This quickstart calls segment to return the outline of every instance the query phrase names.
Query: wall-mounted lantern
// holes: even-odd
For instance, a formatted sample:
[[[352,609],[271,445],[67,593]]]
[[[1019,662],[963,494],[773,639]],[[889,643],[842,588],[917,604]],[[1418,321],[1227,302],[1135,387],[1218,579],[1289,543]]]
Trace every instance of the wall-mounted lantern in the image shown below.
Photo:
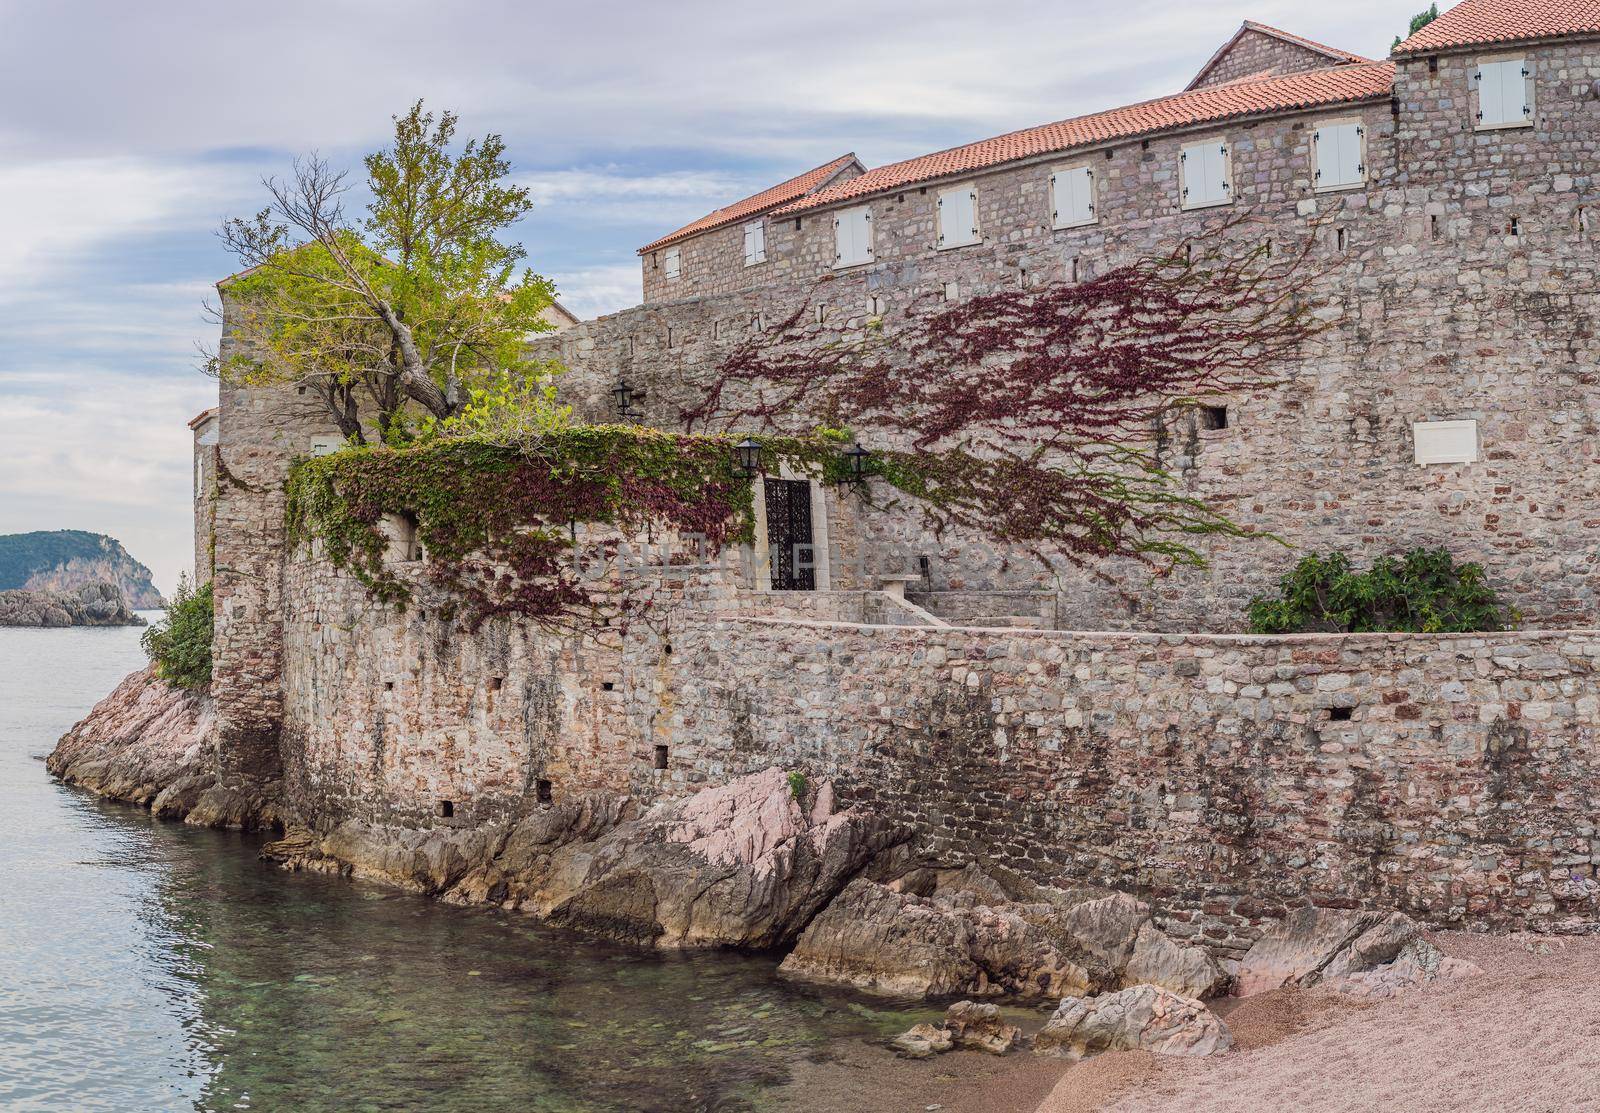
[[[642,392],[636,391],[625,378],[619,380],[617,385],[611,391],[616,403],[616,415],[619,420],[628,421],[642,417],[641,413],[633,408],[633,401],[644,397]]]
[[[734,447],[734,467],[736,474],[743,478],[754,478],[760,471],[761,444],[748,436]]]
[[[852,484],[861,484],[866,479],[866,466],[871,453],[856,442],[842,454],[847,465],[846,481]]]

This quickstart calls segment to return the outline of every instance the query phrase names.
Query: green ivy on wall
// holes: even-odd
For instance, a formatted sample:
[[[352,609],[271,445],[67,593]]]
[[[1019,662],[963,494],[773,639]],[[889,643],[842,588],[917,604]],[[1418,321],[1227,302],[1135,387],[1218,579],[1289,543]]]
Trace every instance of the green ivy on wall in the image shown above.
[[[457,595],[474,624],[499,613],[548,618],[591,611],[590,593],[580,581],[573,560],[575,525],[607,525],[627,535],[658,526],[704,537],[710,552],[754,539],[753,481],[736,473],[733,463],[734,436],[697,436],[632,426],[602,425],[556,430],[525,449],[470,439],[442,439],[407,448],[361,447],[295,462],[289,474],[287,523],[291,545],[318,539],[331,563],[354,574],[376,598],[404,606],[412,591],[386,562],[390,541],[381,528],[386,515],[412,521],[427,554],[426,575]],[[764,471],[775,474],[781,462],[825,480],[840,476],[837,436],[820,435],[809,439],[762,437]]]

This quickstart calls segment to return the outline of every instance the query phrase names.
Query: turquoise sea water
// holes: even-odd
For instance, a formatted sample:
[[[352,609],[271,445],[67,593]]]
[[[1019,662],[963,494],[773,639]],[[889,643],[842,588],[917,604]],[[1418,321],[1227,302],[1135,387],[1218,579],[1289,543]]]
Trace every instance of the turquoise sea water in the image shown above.
[[[761,1108],[765,1089],[786,1077],[788,1065],[839,1038],[879,1039],[929,1015],[791,987],[775,978],[773,959],[722,954],[666,957],[615,948],[548,930],[518,915],[446,907],[382,888],[278,871],[258,861],[256,839],[156,821],[140,810],[103,802],[50,780],[41,759],[62,732],[142,660],[137,629],[0,630],[0,1107],[9,1110],[724,1110]]]

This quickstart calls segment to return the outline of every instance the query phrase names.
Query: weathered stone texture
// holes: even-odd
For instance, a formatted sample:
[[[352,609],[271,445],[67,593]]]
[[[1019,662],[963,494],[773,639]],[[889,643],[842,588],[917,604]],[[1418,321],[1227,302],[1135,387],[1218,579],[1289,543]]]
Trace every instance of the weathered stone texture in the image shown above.
[[[1043,882],[1092,884],[1136,893],[1161,910],[1164,929],[1229,951],[1246,947],[1262,922],[1309,903],[1398,908],[1427,923],[1550,928],[1600,915],[1600,882],[1596,881],[1594,748],[1600,719],[1600,635],[1192,637],[955,629],[896,629],[754,620],[680,622],[664,678],[672,699],[653,708],[659,734],[673,739],[673,761],[722,777],[777,761],[833,778],[843,796],[919,826],[927,853],[952,859],[989,854]]]
[[[1316,50],[1252,28],[1245,28],[1220,57],[1215,58],[1201,80],[1195,83],[1195,88],[1205,88],[1253,77],[1277,76],[1324,68],[1334,63],[1327,55]]]

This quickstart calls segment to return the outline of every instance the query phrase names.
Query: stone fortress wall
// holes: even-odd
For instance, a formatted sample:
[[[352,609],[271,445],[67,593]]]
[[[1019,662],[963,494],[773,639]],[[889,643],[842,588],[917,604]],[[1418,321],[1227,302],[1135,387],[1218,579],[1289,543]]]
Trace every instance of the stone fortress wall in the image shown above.
[[[1045,883],[1111,885],[1151,901],[1169,932],[1240,953],[1265,923],[1304,903],[1397,907],[1432,925],[1551,930],[1600,918],[1600,844],[1595,841],[1600,730],[1600,632],[1523,632],[1489,635],[1311,635],[1286,638],[1112,633],[867,624],[850,615],[852,592],[754,594],[716,575],[677,580],[666,622],[559,635],[500,618],[473,633],[427,601],[403,613],[370,601],[360,584],[303,551],[288,568],[284,748],[293,804],[325,829],[347,820],[406,828],[474,827],[599,787],[657,800],[776,765],[833,780],[843,801],[873,809],[918,829],[924,857],[949,864],[984,856]]]
[[[310,547],[286,550],[282,483],[289,461],[335,431],[314,400],[286,390],[223,389],[216,466],[217,702],[225,773],[283,779],[300,818],[322,828],[347,819],[408,829],[481,824],[598,787],[666,797],[773,764],[836,778],[841,794],[914,824],[931,859],[991,856],[1042,880],[1112,883],[1151,898],[1170,929],[1234,952],[1267,920],[1300,903],[1400,907],[1434,924],[1550,928],[1597,917],[1593,748],[1600,715],[1594,543],[1600,520],[1595,418],[1594,101],[1600,46],[1569,40],[1528,50],[1540,90],[1533,128],[1478,133],[1471,126],[1470,53],[1400,61],[1396,98],[1207,129],[1229,141],[1247,235],[1290,244],[1315,231],[1333,328],[1278,389],[1226,400],[1226,427],[1165,429],[1162,452],[1189,490],[1294,543],[1366,554],[1433,542],[1480,560],[1534,629],[1505,635],[1238,637],[1244,601],[1284,571],[1297,554],[1261,541],[1216,546],[1210,572],[1152,581],[1143,568],[1103,568],[1111,585],[1068,569],[1053,579],[961,538],[937,539],[847,487],[818,492],[829,568],[818,592],[770,592],[755,571],[702,571],[666,585],[645,574],[613,588],[662,594],[660,621],[578,635],[496,620],[475,631],[426,594],[406,612],[378,604]],[[931,249],[932,189],[872,198],[881,250],[871,266],[833,273],[825,211],[769,230],[766,284],[640,306],[539,340],[572,368],[562,386],[583,419],[608,420],[619,377],[639,388],[648,422],[672,428],[724,353],[800,304],[843,337],[881,317],[890,336],[913,300],[1079,277],[1170,245],[1220,216],[1177,209],[1173,164],[1184,136],[1158,135],[1096,151],[1102,218],[1092,227],[1054,232],[1041,212],[1051,159],[977,175],[983,242],[949,252]],[[1327,115],[1363,120],[1370,180],[1364,188],[1318,195],[1308,175],[1308,134]],[[1477,420],[1480,458],[1471,464],[1417,465],[1412,421]],[[881,575],[920,553],[929,572],[905,603]]]

